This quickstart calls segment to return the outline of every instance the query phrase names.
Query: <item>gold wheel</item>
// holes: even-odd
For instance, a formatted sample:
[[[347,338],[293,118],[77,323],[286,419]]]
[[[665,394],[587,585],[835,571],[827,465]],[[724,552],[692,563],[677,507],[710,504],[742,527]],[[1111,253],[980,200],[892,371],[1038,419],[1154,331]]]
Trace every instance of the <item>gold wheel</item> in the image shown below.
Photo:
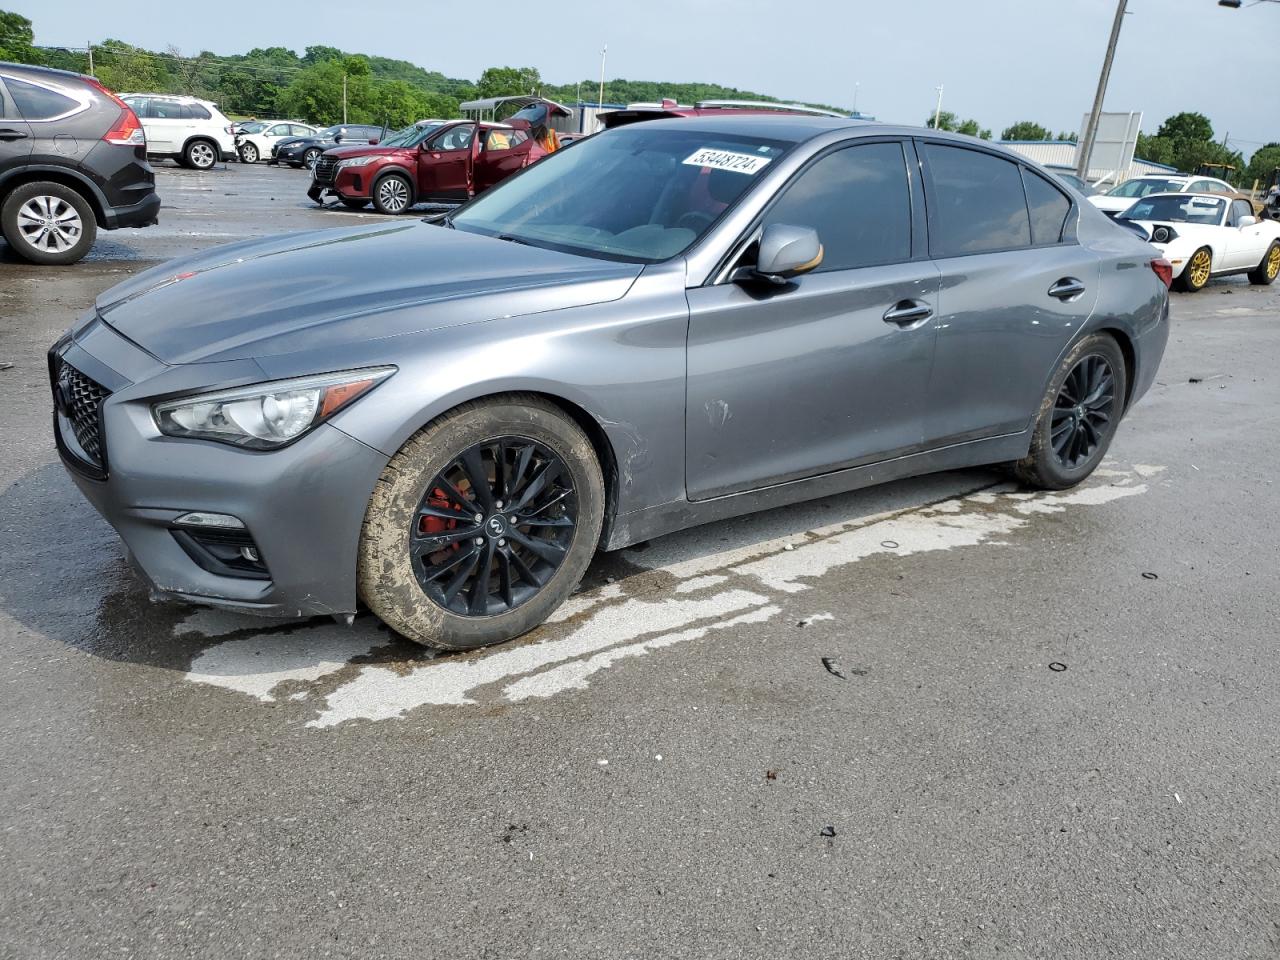
[[[1211,266],[1211,257],[1209,251],[1200,248],[1192,257],[1188,267],[1192,284],[1197,289],[1204,286],[1210,278]]]
[[[1280,273],[1280,245],[1273,245],[1268,255],[1265,273],[1268,280],[1275,280]]]

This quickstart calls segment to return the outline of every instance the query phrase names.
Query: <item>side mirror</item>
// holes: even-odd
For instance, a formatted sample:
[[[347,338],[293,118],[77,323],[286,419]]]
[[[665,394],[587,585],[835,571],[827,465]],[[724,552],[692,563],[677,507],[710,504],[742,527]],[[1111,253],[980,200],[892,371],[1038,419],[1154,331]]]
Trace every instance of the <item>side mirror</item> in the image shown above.
[[[1257,224],[1257,219],[1253,216],[1242,216],[1238,222],[1238,226],[1241,228],[1252,226]]]
[[[369,138],[368,143],[370,145],[378,145],[380,141],[378,138]]]
[[[817,232],[813,228],[783,224],[771,224],[765,228],[760,238],[756,265],[752,268],[740,268],[731,279],[736,282],[744,280],[763,280],[776,285],[784,285],[794,277],[812,270],[821,264],[824,252]]]
[[[343,141],[343,137],[339,134],[334,137],[334,144],[340,143]]]

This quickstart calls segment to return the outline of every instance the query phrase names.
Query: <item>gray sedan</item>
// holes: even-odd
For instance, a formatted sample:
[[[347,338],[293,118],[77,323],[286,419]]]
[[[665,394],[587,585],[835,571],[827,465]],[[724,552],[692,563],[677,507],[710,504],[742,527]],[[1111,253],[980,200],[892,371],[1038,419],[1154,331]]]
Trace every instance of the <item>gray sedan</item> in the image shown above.
[[[1032,487],[1069,488],[1096,469],[1126,412],[1152,383],[1168,337],[1168,266],[1153,249],[1023,159],[991,145],[932,131],[822,118],[726,117],[656,121],[605,132],[534,165],[440,221],[403,220],[233,244],[146,271],[108,291],[50,351],[57,445],[76,484],[117,530],[157,596],[279,615],[352,615],[362,603],[409,639],[457,650],[508,640],[538,625],[571,593],[597,549],[612,550],[699,523],[931,471],[1001,463]]]

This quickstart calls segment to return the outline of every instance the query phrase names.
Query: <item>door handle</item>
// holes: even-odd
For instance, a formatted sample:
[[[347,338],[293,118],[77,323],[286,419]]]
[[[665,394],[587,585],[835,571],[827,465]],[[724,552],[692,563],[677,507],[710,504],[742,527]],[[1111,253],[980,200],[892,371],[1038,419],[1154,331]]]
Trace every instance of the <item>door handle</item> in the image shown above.
[[[1074,277],[1067,277],[1059,280],[1049,288],[1048,295],[1063,301],[1070,301],[1082,295],[1086,289],[1084,283]]]
[[[28,138],[28,133],[10,128],[0,128],[0,141],[10,141]]]
[[[894,324],[906,329],[917,326],[930,318],[933,314],[933,308],[926,303],[916,300],[903,300],[888,309],[882,317],[885,322]]]

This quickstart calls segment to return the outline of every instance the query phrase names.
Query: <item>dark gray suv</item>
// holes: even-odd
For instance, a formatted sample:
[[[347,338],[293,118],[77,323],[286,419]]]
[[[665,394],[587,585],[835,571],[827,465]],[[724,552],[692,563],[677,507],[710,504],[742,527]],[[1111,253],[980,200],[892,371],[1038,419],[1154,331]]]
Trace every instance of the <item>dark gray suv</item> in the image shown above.
[[[92,246],[98,229],[147,226],[156,222],[160,205],[153,171],[147,161],[145,133],[132,109],[90,77],[64,71],[0,62],[0,228],[14,254],[38,264],[70,264],[82,258]]]

